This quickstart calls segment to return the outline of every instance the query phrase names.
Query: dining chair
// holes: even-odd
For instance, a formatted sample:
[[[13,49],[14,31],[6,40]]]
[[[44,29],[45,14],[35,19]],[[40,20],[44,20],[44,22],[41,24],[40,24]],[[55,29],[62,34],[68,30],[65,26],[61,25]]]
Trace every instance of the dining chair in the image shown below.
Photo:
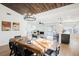
[[[49,49],[45,52],[44,56],[57,56],[58,55],[60,50],[60,46],[59,46],[55,48],[57,49],[56,50],[50,49]]]
[[[15,45],[16,49],[15,52],[15,56],[25,56],[24,48],[23,47],[19,45]]]
[[[33,56],[34,53],[31,51],[27,49],[23,50],[25,51],[25,56]]]
[[[14,54],[14,47],[13,49],[14,42],[9,42],[9,46],[10,50],[11,50],[9,56],[10,54],[10,56]]]
[[[16,47],[15,52],[15,56],[32,56],[33,54],[33,52],[29,51],[26,47],[26,49],[23,47],[19,45],[14,45],[16,46],[15,49]]]

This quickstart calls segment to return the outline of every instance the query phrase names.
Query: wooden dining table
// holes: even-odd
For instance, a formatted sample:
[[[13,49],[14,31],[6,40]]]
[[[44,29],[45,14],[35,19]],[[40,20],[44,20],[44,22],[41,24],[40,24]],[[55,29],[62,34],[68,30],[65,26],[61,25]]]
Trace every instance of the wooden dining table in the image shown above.
[[[35,40],[31,41],[31,43],[28,43],[28,39],[27,39],[24,37],[20,38],[11,38],[10,41],[14,42],[19,45],[20,45],[25,48],[35,53],[37,54],[35,55],[42,55],[46,52],[48,48],[51,48],[52,44],[51,45],[51,41],[45,39],[39,38]]]

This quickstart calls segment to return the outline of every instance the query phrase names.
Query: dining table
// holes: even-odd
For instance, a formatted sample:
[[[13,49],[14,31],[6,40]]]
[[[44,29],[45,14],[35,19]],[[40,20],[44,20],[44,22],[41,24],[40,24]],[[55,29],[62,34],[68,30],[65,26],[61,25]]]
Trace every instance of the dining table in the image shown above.
[[[20,45],[25,48],[28,49],[28,50],[33,52],[37,54],[35,55],[39,55],[39,56],[44,54],[47,50],[47,49],[51,48],[53,44],[50,40],[43,38],[38,38],[34,40],[28,40],[27,37],[22,37],[20,38],[11,38],[10,41],[11,41],[19,45]]]

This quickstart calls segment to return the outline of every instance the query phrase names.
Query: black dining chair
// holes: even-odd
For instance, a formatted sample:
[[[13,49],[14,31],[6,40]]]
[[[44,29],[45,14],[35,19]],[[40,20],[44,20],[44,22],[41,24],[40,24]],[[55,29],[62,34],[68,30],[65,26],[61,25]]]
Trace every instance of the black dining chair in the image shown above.
[[[26,49],[23,47],[19,45],[16,45],[15,56],[32,56],[33,54],[33,52],[32,52],[27,49]]]
[[[9,56],[10,54],[10,56],[14,54],[14,49],[13,45],[14,47],[14,42],[9,42],[9,46],[10,50],[11,50]]]
[[[22,46],[18,45],[16,45],[16,54],[14,55],[19,56],[25,56],[25,51],[23,50],[25,50]]]
[[[34,53],[31,51],[27,49],[23,50],[25,51],[25,56],[33,56]]]
[[[56,50],[49,49],[45,52],[44,56],[57,56],[58,55],[60,50],[60,46],[56,47]]]

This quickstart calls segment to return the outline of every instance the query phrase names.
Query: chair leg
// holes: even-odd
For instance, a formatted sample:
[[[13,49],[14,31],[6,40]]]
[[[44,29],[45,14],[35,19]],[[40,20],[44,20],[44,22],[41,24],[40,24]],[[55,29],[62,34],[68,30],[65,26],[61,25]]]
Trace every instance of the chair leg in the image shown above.
[[[12,55],[12,51],[11,49],[10,56]]]

